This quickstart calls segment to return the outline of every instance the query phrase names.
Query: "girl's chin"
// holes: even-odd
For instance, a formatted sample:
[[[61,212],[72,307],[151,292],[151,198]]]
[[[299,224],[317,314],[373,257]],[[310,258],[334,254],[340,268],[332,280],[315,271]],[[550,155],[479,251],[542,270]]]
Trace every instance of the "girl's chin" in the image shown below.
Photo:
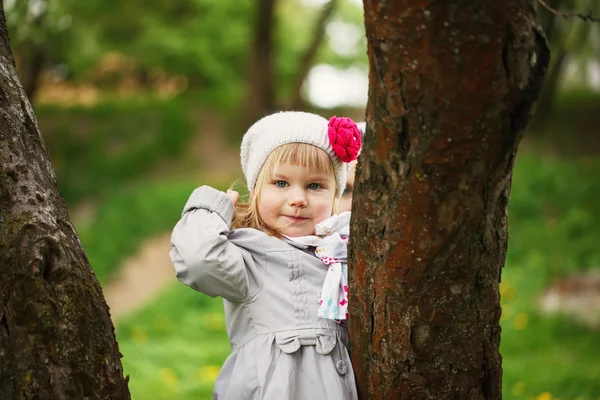
[[[306,236],[314,234],[314,227],[311,229],[306,227],[302,228],[292,228],[288,227],[281,230],[280,231],[282,234],[291,237],[297,237]]]

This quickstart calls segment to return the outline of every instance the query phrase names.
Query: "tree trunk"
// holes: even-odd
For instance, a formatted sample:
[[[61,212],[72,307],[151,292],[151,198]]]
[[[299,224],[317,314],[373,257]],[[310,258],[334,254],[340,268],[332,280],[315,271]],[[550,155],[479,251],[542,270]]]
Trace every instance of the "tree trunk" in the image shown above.
[[[19,77],[27,97],[31,103],[34,103],[34,98],[39,87],[41,74],[45,64],[46,58],[45,51],[42,47],[38,45],[32,40],[23,44],[20,59]]]
[[[352,356],[361,399],[501,399],[500,314],[499,282],[507,248],[507,208],[512,170],[519,142],[541,87],[550,56],[543,32],[539,29],[533,0],[473,0],[457,2],[428,2],[365,0],[365,18],[370,66],[370,83],[367,119],[370,132],[360,158],[353,207],[350,254],[350,325]]]
[[[6,31],[3,6],[0,1],[0,357],[0,399],[130,399],[126,380],[123,376],[120,355],[108,309],[99,286],[73,227],[69,221],[65,203],[59,192],[56,179],[40,134],[34,113],[17,77]]]
[[[297,110],[301,108],[303,102],[301,90],[304,82],[313,64],[314,60],[323,41],[325,34],[327,23],[330,19],[333,13],[337,0],[330,0],[323,8],[315,25],[315,30],[311,42],[300,59],[291,94],[290,109]]]
[[[274,109],[274,78],[273,55],[274,12],[276,0],[258,0],[257,13],[255,23],[253,46],[252,49],[247,100],[245,105],[246,109],[244,116],[244,126],[248,125],[270,112]]]
[[[40,32],[44,32],[44,26],[46,23],[49,4],[47,0],[43,5],[43,11],[36,16],[31,23],[31,27],[32,33],[15,49],[15,53],[19,62],[17,69],[20,81],[30,102],[34,104],[34,99],[40,84],[40,79],[47,60],[46,44]]]
[[[552,120],[551,115],[554,110],[554,104],[561,80],[565,67],[565,63],[567,59],[567,53],[563,48],[559,48],[557,52],[556,48],[554,52],[553,62],[549,70],[536,107],[536,112],[533,117],[532,122],[532,126],[537,127],[539,130],[538,134],[544,135],[543,129],[547,126],[547,122]]]

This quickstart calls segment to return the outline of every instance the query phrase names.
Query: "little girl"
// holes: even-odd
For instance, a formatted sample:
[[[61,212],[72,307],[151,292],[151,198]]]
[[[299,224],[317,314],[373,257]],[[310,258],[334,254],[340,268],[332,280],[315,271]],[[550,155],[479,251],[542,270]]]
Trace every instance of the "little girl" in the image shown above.
[[[213,399],[224,400],[255,399],[291,400],[326,400],[357,399],[354,376],[348,352],[349,339],[345,322],[347,317],[347,280],[346,251],[349,232],[349,212],[340,213],[339,199],[345,187],[347,164],[355,159],[361,146],[361,134],[352,119],[332,117],[329,121],[314,114],[299,112],[281,112],[262,118],[244,134],[241,149],[241,161],[250,194],[248,204],[237,204],[238,195],[235,191],[221,192],[205,185],[195,190],[184,207],[182,218],[175,227],[171,239],[173,248],[170,254],[179,280],[194,289],[213,297],[220,296],[224,299],[227,331],[233,351],[225,362],[216,381]]]

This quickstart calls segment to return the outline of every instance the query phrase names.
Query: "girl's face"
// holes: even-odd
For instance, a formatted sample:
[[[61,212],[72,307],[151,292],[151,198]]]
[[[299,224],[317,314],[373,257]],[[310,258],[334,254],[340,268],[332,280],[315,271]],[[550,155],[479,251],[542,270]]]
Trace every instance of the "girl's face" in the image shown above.
[[[314,234],[316,225],[332,215],[333,204],[336,190],[335,179],[333,175],[321,171],[316,168],[292,164],[285,162],[278,165],[271,175],[267,177],[262,187],[257,207],[259,215],[263,223],[280,234],[292,237],[304,236]]]

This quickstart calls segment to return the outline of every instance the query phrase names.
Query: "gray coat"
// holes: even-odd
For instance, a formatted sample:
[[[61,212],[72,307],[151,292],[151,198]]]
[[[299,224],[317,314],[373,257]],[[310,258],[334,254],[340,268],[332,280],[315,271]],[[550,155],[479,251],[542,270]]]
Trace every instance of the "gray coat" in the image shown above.
[[[226,400],[254,399],[325,400],[357,399],[355,380],[348,352],[348,333],[344,326],[317,316],[319,294],[328,268],[313,254],[313,249],[272,237],[260,231],[248,228],[229,231],[234,210],[232,201],[224,193],[210,187],[204,186],[195,190],[185,206],[182,217],[174,229],[171,240],[173,248],[170,254],[179,280],[194,289],[213,297],[220,296],[224,299],[226,326],[232,349],[220,372],[215,385],[213,399]]]

